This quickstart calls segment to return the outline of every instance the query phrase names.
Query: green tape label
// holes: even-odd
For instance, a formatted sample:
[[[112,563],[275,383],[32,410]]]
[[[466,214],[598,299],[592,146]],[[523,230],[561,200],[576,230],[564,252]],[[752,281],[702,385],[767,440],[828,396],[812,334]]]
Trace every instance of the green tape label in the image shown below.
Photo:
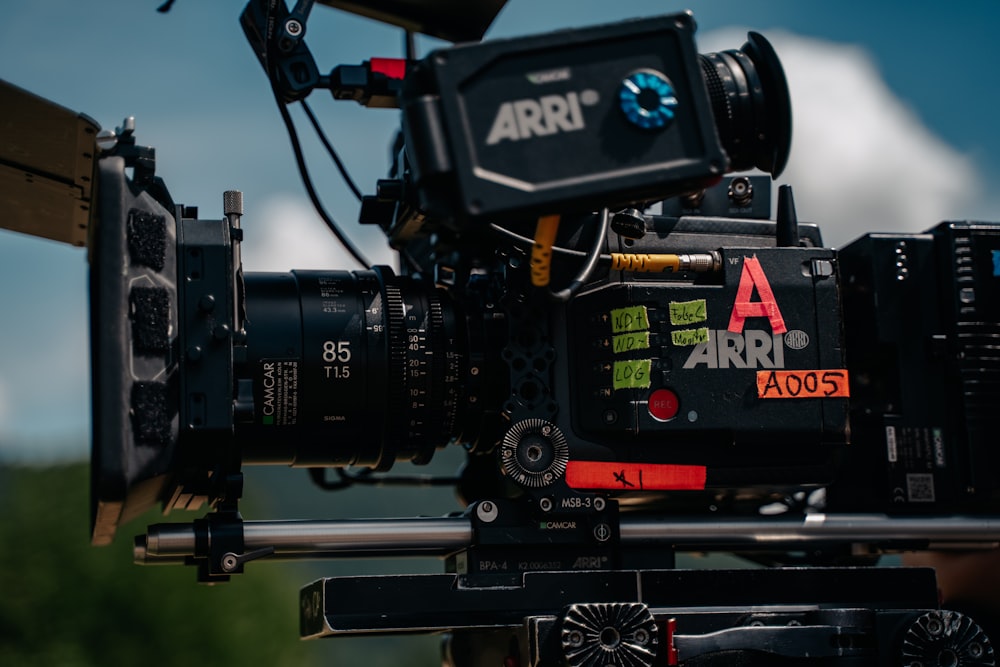
[[[636,388],[648,388],[650,385],[650,372],[652,363],[650,359],[644,359],[640,360],[625,360],[615,361],[613,365],[613,390]]]
[[[702,327],[695,329],[676,330],[671,332],[671,342],[676,346],[691,346],[702,343],[707,343],[709,340],[709,331],[707,327]]]
[[[649,332],[643,331],[644,332],[626,333],[613,336],[613,353],[620,354],[630,352],[636,350],[648,349],[650,346]]]
[[[619,333],[641,331],[649,329],[649,323],[647,315],[647,310],[645,306],[632,306],[626,308],[614,309],[611,311],[612,325],[612,333]]]
[[[669,309],[670,323],[673,325],[689,325],[707,320],[707,308],[705,299],[699,299],[685,302],[670,302]]]

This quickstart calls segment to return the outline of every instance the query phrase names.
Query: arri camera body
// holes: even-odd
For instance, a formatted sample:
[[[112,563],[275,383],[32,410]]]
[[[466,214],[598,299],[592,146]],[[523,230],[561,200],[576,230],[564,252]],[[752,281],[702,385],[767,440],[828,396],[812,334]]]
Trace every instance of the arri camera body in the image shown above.
[[[870,567],[880,551],[996,542],[999,462],[991,444],[1000,380],[995,350],[1000,340],[1000,225],[949,221],[921,234],[870,234],[837,251],[824,247],[818,226],[798,222],[790,188],[783,185],[771,220],[771,177],[782,172],[790,150],[791,110],[784,73],[771,45],[755,32],[740,49],[698,55],[690,13],[524,38],[477,43],[502,3],[481,3],[467,16],[457,3],[334,5],[463,44],[400,61],[376,59],[321,75],[302,38],[311,4],[252,0],[240,20],[283,111],[319,88],[372,107],[399,107],[402,120],[388,175],[362,203],[360,222],[379,226],[399,256],[400,268],[245,273],[240,258],[242,195],[226,192],[223,219],[207,220],[174,200],[128,124],[100,136],[101,153],[78,181],[97,183],[89,229],[94,385],[93,542],[109,543],[120,525],[159,502],[166,509],[215,509],[194,523],[158,524],[136,540],[136,561],[195,563],[203,580],[223,581],[256,558],[431,554],[446,558],[446,574],[322,579],[301,591],[301,635],[448,631],[450,664],[596,665],[753,664],[995,664],[989,637],[970,616],[939,608],[933,571]],[[468,459],[455,484],[468,509],[461,516],[357,521],[244,522],[238,511],[243,465],[272,464],[308,467],[315,482],[330,489],[373,479],[401,460],[425,464],[443,446],[464,447]],[[679,550],[736,551],[768,567],[742,571],[688,571],[674,568]],[[62,238],[65,234],[22,225],[36,210],[17,206],[10,227]],[[27,119],[44,102],[8,88]],[[84,144],[96,124],[72,116]]]

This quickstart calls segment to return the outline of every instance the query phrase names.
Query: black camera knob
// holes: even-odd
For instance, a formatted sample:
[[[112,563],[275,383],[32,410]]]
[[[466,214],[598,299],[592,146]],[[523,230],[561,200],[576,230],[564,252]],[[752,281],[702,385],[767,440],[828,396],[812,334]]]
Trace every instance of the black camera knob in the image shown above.
[[[554,424],[540,418],[531,418],[516,423],[505,434],[500,450],[501,462],[504,472],[519,485],[530,488],[540,488],[548,486],[564,476],[568,459],[568,444],[564,435]]]

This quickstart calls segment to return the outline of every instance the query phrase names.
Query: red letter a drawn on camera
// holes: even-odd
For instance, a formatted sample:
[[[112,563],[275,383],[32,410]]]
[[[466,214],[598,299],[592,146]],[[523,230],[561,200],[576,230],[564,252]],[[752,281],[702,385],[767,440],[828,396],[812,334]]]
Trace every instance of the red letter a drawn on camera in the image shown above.
[[[743,268],[731,317],[727,330],[734,333],[742,333],[746,318],[751,317],[766,317],[769,321],[774,334],[784,334],[787,330],[784,321],[770,285],[758,259],[754,257],[744,257]],[[759,296],[760,301],[750,301],[755,287]]]

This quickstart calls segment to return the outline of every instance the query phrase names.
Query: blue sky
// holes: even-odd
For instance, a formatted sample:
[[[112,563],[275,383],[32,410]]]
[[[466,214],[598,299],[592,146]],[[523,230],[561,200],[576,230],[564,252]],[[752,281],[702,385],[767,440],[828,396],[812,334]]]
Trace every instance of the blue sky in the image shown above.
[[[773,40],[791,81],[795,124],[792,158],[782,181],[795,186],[800,218],[821,223],[828,241],[837,246],[866,230],[921,230],[946,217],[1000,218],[1000,199],[988,186],[1000,180],[1000,134],[995,125],[1000,93],[995,81],[995,36],[1000,28],[1000,4],[993,0],[950,3],[912,2],[692,1],[685,5],[647,0],[509,0],[489,36],[509,36],[693,9],[701,52],[741,46],[747,28],[761,31]],[[237,24],[243,2],[178,0],[168,15],[155,12],[161,0],[121,0],[87,3],[52,0],[7,4],[0,27],[0,77],[91,116],[104,127],[114,127],[128,114],[136,117],[138,141],[157,147],[157,167],[177,201],[200,206],[202,217],[221,217],[221,192],[234,188],[245,191],[247,240],[243,259],[248,269],[353,268],[312,215],[298,179],[287,140],[264,77]],[[84,458],[88,452],[89,396],[85,254],[80,250],[0,231],[0,453],[2,459]],[[319,90],[310,102],[361,187],[369,192],[386,167],[389,142],[398,114],[335,102]],[[321,70],[375,56],[399,56],[402,42],[397,30],[320,6],[314,9],[307,39]],[[352,231],[357,208],[297,114],[316,182],[330,211]],[[380,261],[391,260],[376,233],[352,233]]]

